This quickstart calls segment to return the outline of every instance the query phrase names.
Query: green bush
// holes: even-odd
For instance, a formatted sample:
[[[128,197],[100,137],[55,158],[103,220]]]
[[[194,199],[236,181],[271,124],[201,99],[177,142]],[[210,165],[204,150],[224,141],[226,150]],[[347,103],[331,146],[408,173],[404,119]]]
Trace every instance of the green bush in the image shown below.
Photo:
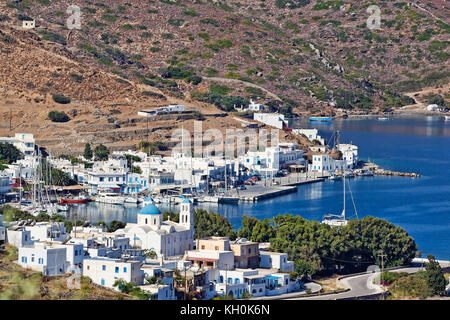
[[[66,122],[70,120],[70,119],[66,113],[62,111],[61,112],[57,111],[50,111],[48,114],[48,118],[53,122]]]
[[[53,94],[52,96],[53,100],[57,103],[64,104],[69,104],[71,101],[71,99],[62,95],[58,94]]]

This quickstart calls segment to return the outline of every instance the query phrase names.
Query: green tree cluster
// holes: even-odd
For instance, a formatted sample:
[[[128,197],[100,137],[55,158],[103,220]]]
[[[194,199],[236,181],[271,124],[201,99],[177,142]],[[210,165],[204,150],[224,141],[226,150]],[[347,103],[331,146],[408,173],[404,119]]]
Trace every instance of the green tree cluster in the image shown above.
[[[238,235],[254,241],[270,241],[271,250],[287,253],[290,259],[295,262],[296,271],[300,274],[309,276],[334,272],[345,273],[364,271],[370,264],[380,264],[378,253],[382,251],[386,254],[385,267],[390,267],[408,264],[414,258],[417,247],[414,240],[400,227],[394,225],[385,220],[368,216],[360,220],[350,220],[348,225],[336,228],[314,221],[309,221],[299,216],[286,214],[273,217],[271,221],[267,219],[260,221],[254,218],[244,217],[242,226],[238,231]]]
[[[199,208],[194,213],[195,237],[196,239],[205,237],[214,236],[223,236],[228,237],[232,240],[236,239],[236,232],[232,228],[232,224],[224,217],[217,213],[207,211]]]
[[[98,145],[97,145],[94,150],[95,160],[99,161],[103,161],[108,159],[110,152],[108,148],[102,144]]]
[[[7,143],[0,143],[0,162],[10,164],[17,161],[17,160],[22,158],[22,154],[16,147],[11,144]]]

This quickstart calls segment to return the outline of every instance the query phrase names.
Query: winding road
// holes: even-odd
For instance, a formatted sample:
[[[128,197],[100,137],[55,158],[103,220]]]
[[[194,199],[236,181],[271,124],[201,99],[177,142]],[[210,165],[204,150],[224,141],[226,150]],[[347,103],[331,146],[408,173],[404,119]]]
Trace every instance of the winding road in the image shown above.
[[[340,280],[341,285],[350,289],[349,291],[333,294],[303,297],[299,296],[295,297],[280,297],[281,300],[330,300],[353,299],[378,294],[384,292],[379,285],[374,284],[373,281],[381,272],[375,272],[373,273],[358,274],[356,275],[346,277]],[[397,272],[406,272],[412,274],[424,269],[427,259],[414,259],[411,266],[397,269],[390,271]],[[438,260],[442,268],[450,268],[450,261],[442,261]]]

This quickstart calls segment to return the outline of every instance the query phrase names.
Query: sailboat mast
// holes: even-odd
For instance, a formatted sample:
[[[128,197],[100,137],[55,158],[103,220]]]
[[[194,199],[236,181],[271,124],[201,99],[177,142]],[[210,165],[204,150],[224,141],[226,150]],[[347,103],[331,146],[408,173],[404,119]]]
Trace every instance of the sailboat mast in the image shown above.
[[[346,196],[345,179],[345,174],[343,174],[343,210],[342,214],[345,221],[346,202],[345,200]]]

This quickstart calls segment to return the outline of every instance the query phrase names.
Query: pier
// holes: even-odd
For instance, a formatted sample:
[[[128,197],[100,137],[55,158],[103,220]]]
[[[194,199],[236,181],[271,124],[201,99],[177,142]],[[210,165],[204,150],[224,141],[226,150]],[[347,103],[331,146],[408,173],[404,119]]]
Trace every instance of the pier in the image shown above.
[[[301,174],[291,175],[283,177],[279,177],[260,180],[257,184],[250,186],[246,186],[246,190],[235,190],[231,191],[227,198],[233,198],[237,201],[254,202],[290,193],[296,192],[299,185],[307,184],[324,181],[326,177],[313,175],[309,176],[304,173]]]
[[[367,170],[373,172],[375,176],[376,175],[393,176],[414,177],[412,178],[421,177],[421,175],[417,173],[400,172],[396,171],[389,170],[381,168],[380,166],[372,162],[363,162],[363,170]]]

